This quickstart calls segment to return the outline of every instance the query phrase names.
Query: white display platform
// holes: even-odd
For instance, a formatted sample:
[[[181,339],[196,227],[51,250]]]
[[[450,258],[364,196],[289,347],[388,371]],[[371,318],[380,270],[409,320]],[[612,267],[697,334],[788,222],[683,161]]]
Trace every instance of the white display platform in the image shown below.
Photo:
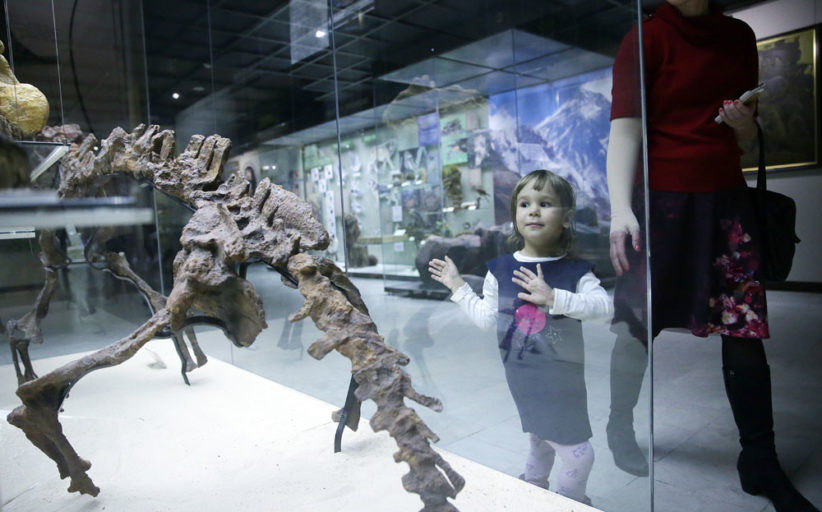
[[[329,419],[336,407],[215,359],[189,375],[191,386],[185,386],[179,374],[177,356],[169,340],[154,340],[127,363],[88,374],[73,388],[60,417],[64,431],[80,456],[92,462],[90,476],[101,491],[97,498],[67,492],[68,480],[60,480],[54,463],[27,441],[22,432],[5,421],[6,414],[20,403],[14,394],[16,379],[12,366],[0,366],[0,406],[4,421],[0,422],[0,509],[6,512],[93,511],[150,511],[199,512],[210,511],[413,512],[422,509],[422,501],[402,488],[401,479],[408,465],[394,463],[392,456],[398,447],[385,432],[374,433],[366,421],[362,421],[358,433],[345,429],[341,453],[333,454],[333,437],[337,425]],[[466,485],[453,504],[463,512],[488,511],[594,512],[594,509],[441,450],[445,459],[466,479]],[[39,375],[78,358],[82,353],[34,361]]]

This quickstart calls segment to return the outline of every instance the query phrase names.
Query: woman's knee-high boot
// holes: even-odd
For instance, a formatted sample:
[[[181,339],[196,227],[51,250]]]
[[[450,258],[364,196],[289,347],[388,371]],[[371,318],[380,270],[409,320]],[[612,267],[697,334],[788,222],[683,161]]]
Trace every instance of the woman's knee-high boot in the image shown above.
[[[723,370],[726,391],[739,432],[742,449],[737,464],[742,489],[749,494],[764,495],[772,502],[777,512],[820,512],[794,488],[779,464],[776,454],[774,440],[770,372],[766,364],[759,366],[725,366]]]
[[[638,476],[647,476],[649,472],[648,462],[636,439],[634,428],[634,410],[637,405],[647,366],[647,352],[643,344],[633,337],[618,336],[612,351],[610,375],[611,400],[610,413],[606,430],[608,445],[612,453],[616,466],[630,474]]]

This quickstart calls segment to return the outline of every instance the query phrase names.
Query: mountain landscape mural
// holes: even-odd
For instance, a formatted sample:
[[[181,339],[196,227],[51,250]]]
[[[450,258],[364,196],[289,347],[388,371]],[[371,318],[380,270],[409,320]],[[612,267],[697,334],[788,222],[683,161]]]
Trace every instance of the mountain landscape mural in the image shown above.
[[[502,177],[495,183],[495,196],[496,210],[508,217],[508,203],[513,185],[519,177],[535,169],[549,169],[563,176],[574,186],[577,193],[578,209],[592,211],[599,222],[607,222],[610,215],[605,168],[611,100],[611,67],[566,79],[489,97],[489,118],[490,137],[488,165],[495,165],[495,173],[510,173],[517,176]],[[497,223],[509,220],[497,218]],[[496,190],[498,184],[502,190]]]

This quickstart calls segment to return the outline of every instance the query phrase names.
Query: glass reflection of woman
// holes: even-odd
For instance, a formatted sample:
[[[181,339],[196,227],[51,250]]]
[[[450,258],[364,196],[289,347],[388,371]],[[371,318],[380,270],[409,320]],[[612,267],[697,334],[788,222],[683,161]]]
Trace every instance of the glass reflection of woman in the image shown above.
[[[733,100],[758,83],[758,58],[754,33],[744,22],[725,16],[706,0],[667,0],[652,17],[643,22],[649,169],[649,238],[651,246],[652,337],[665,328],[684,328],[699,336],[721,334],[724,383],[743,447],[737,465],[743,491],[768,496],[777,512],[820,512],[794,489],[778,463],[774,445],[770,377],[762,339],[769,336],[764,289],[760,281],[758,235],[740,166],[740,145],[756,138],[756,102],[746,105]],[[646,340],[640,321],[643,304],[637,300],[644,296],[644,257],[640,253],[640,232],[644,230],[634,214],[640,193],[632,196],[641,143],[641,115],[636,52],[637,28],[627,35],[614,62],[613,98],[607,171],[611,202],[611,259],[619,277],[615,297],[614,327],[618,334],[630,329],[633,339],[620,334],[613,351],[611,374],[612,403],[607,431],[609,446],[619,467],[636,475],[647,474],[647,464],[634,439],[632,410],[637,400],[646,358],[637,340]],[[719,113],[722,123],[713,121]]]

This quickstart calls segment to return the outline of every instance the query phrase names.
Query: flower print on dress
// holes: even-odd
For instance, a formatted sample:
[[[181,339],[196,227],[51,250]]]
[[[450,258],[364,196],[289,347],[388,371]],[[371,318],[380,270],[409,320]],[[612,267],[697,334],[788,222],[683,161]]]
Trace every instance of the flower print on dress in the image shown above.
[[[717,295],[708,299],[710,314],[707,325],[699,331],[701,335],[722,334],[739,337],[768,337],[763,285],[756,278],[758,267],[758,261],[749,248],[751,237],[738,220],[722,219],[721,225],[726,234],[728,243],[728,252],[716,258],[713,265],[714,269],[726,284],[726,289]]]

